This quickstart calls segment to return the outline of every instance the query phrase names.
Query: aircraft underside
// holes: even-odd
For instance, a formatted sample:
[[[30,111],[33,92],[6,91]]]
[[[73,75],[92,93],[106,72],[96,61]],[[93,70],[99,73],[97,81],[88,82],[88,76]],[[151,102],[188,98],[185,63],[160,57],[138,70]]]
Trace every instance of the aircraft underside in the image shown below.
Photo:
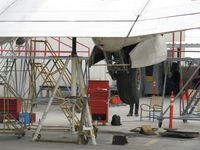
[[[94,48],[90,58],[90,66],[104,59],[108,65],[107,68],[110,75],[113,80],[116,80],[118,92],[120,98],[124,103],[129,104],[133,104],[137,101],[139,101],[141,85],[141,80],[142,80],[141,76],[141,72],[140,68],[131,68],[131,61],[129,55],[130,52],[136,45],[137,44],[126,47],[125,47],[119,51],[115,52],[107,52],[103,51],[96,46]]]
[[[93,39],[96,45],[93,50],[90,59],[90,66],[95,64],[104,59],[106,60],[107,66],[108,71],[113,80],[116,80],[118,92],[120,97],[123,102],[130,105],[136,103],[139,99],[142,88],[142,79],[143,81],[142,67],[144,67],[158,63],[159,63],[165,60],[167,55],[166,46],[161,35],[154,35],[156,36],[151,36],[139,38],[112,38],[97,38]]]
[[[161,62],[165,60],[167,55],[166,52],[166,47],[161,35],[153,35],[155,36],[150,36],[134,38],[93,38],[96,45],[94,48],[90,57],[90,66],[104,59],[108,66],[108,71],[113,80],[117,80],[117,87],[119,95],[123,102],[128,104],[132,104],[139,100],[140,93],[142,80],[142,74],[141,68],[147,66],[155,64]],[[0,44],[10,41],[17,38],[0,38]],[[19,45],[24,43],[25,39],[23,38],[18,38],[15,43]]]

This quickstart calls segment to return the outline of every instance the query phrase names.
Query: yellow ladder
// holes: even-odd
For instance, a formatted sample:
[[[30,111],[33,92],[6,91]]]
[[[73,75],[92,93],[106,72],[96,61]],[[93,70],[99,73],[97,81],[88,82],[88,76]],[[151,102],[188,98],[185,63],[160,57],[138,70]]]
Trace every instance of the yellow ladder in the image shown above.
[[[25,134],[25,130],[23,126],[23,123],[19,124],[19,123],[10,113],[6,112],[2,112],[1,114],[0,112],[0,116],[3,116],[4,120],[3,118],[3,127],[4,128],[0,129],[0,133],[3,134],[12,134],[17,135],[18,138],[20,138],[24,136]]]
[[[48,49],[51,53],[54,58],[53,61],[55,64],[57,68],[57,71],[60,72],[61,72],[62,68],[63,70],[64,64],[59,57],[60,56],[57,56],[49,42],[46,40],[44,41],[46,46],[47,46]],[[67,81],[70,86],[71,84],[71,75],[68,69],[66,67],[64,74],[64,76]]]
[[[39,42],[40,43],[44,43],[44,44],[49,51],[49,53],[50,51],[54,59],[53,60],[54,63],[57,69],[58,70],[56,70],[52,72],[51,73],[52,76],[57,73],[59,72],[60,74],[63,69],[64,69],[64,74],[63,76],[68,85],[66,86],[71,86],[71,75],[68,69],[66,67],[65,69],[62,67],[64,67],[64,63],[62,61],[59,57],[60,56],[57,56],[49,42],[46,40],[31,40],[31,44],[32,42],[34,43],[35,41],[35,43]],[[78,101],[80,102],[77,102],[76,107],[77,108],[80,110],[81,108],[82,110],[83,105],[82,101]]]
[[[53,76],[52,74],[47,67],[48,66],[43,65],[43,63],[38,62],[34,62],[30,64],[33,65],[36,69],[36,71],[38,71],[40,76],[43,78],[44,82],[44,84],[46,84],[52,92],[55,86],[56,82],[56,81]],[[61,101],[62,100],[63,103],[65,96],[59,88],[56,93],[56,97],[57,95]]]
[[[54,74],[58,72],[61,73],[62,69],[63,71],[64,64],[60,58],[58,57],[60,56],[57,56],[49,42],[46,40],[31,40],[31,44],[38,43],[44,43],[44,44],[49,51],[53,57],[54,58],[53,61],[57,69],[56,71],[52,72],[52,74]],[[67,82],[67,86],[71,86],[71,75],[68,69],[66,67],[64,73],[64,78],[65,78]]]

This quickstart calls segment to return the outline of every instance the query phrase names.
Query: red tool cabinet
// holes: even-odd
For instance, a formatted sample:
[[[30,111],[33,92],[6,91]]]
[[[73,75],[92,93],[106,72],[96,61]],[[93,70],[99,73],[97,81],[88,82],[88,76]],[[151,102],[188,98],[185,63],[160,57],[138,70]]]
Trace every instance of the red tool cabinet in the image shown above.
[[[106,80],[89,80],[88,83],[88,88],[89,104],[93,120],[93,121],[97,121],[103,123],[107,123],[108,121],[108,112],[109,88],[109,82]]]
[[[4,113],[5,112],[11,114],[14,118],[18,120],[19,116],[19,114],[21,111],[21,103],[22,99],[21,98],[11,97],[0,97],[0,113]],[[3,115],[0,115],[0,120],[3,120]],[[12,119],[11,117],[10,119]]]

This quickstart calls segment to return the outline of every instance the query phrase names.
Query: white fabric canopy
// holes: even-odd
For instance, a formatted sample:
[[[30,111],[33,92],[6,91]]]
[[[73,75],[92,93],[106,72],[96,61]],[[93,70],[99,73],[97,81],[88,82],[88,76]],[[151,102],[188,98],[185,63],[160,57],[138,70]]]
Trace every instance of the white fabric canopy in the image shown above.
[[[35,36],[40,37],[58,36],[60,37],[64,36],[83,37],[130,37],[161,33],[182,30],[200,27],[200,0],[167,0],[163,1],[159,0],[0,0],[2,4],[0,7],[0,37],[31,37]]]

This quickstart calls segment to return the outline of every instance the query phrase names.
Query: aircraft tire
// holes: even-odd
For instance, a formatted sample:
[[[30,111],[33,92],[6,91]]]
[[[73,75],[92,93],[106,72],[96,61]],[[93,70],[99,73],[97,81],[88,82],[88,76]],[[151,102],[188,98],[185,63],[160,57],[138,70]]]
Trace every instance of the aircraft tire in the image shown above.
[[[142,82],[141,69],[137,68],[131,68],[129,72],[130,73],[122,72],[118,72],[116,76],[117,84],[118,93],[120,97],[120,98],[124,103],[128,104],[132,104],[137,102],[138,101],[139,101],[142,86]],[[140,77],[140,81],[138,81],[138,74]]]

